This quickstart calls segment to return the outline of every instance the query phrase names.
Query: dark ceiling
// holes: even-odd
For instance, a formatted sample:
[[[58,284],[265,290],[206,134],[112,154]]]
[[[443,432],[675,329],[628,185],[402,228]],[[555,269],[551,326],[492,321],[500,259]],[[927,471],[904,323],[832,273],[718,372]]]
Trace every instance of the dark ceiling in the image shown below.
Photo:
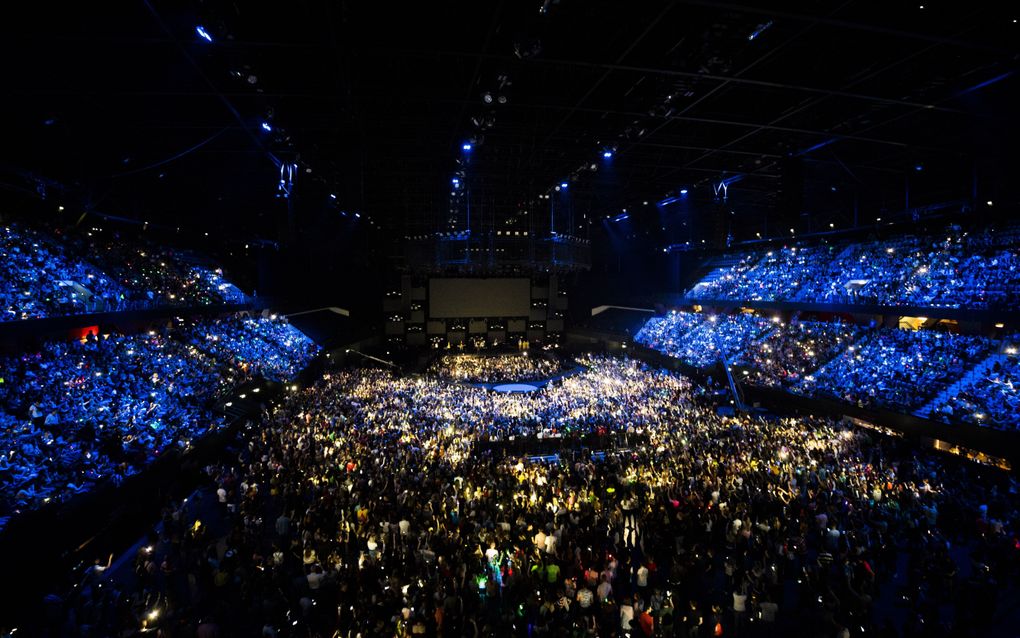
[[[326,214],[357,213],[393,237],[443,228],[450,205],[451,177],[461,170],[478,218],[519,225],[555,184],[568,179],[579,235],[609,215],[689,188],[691,201],[706,202],[700,220],[719,211],[712,187],[725,179],[738,232],[751,233],[769,218],[788,220],[791,207],[810,212],[815,223],[851,224],[854,209],[885,210],[973,195],[976,173],[982,189],[999,188],[1016,169],[1017,14],[983,3],[796,2],[762,7],[721,2],[610,2],[606,0],[391,2],[175,2],[153,0],[106,4],[32,2],[27,15],[5,23],[5,182],[12,188],[35,182],[95,210],[193,227],[238,228],[271,237],[287,204],[277,196],[278,162],[298,164],[293,202]],[[195,25],[203,25],[213,42],[198,37]],[[460,147],[475,138],[469,154]]]

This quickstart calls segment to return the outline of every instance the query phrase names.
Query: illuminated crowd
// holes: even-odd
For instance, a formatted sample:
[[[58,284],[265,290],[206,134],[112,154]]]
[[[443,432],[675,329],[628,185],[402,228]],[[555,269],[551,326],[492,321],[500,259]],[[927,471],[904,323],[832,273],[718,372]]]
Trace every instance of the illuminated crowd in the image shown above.
[[[467,354],[443,355],[437,358],[429,367],[430,374],[447,379],[475,383],[485,383],[527,381],[547,379],[561,372],[561,366],[558,360],[540,355],[536,356],[528,353],[510,354],[480,355]]]
[[[988,368],[975,375],[955,393],[940,400],[932,407],[932,416],[950,423],[955,419],[983,426],[1009,430],[1016,429],[1020,407],[1020,360],[1017,355],[1017,346],[1009,345]],[[1020,339],[1013,338],[1013,343],[1020,343]]]
[[[949,228],[942,236],[911,236],[861,243],[831,243],[790,245],[743,253],[734,264],[715,272],[692,288],[687,297],[694,300],[789,301],[829,303],[1015,310],[1020,307],[1020,235],[1015,228],[971,234],[958,228]]]
[[[284,381],[292,378],[304,369],[319,349],[312,340],[278,316],[256,317],[238,314],[222,318],[198,323],[184,330],[181,338],[216,359],[228,362],[250,375],[277,381]]]
[[[917,413],[951,423],[963,422],[1003,429],[1020,429],[1020,385],[1016,384],[1017,334],[998,339],[936,331],[864,327],[837,321],[830,322],[770,319],[743,312],[733,315],[672,312],[648,320],[634,337],[636,342],[677,358],[694,367],[708,369],[724,360],[739,381],[761,386],[784,387],[796,393],[844,401],[866,408],[883,408],[908,413]]]
[[[281,320],[234,317],[128,335],[89,335],[81,341],[53,341],[35,351],[0,358],[0,515],[6,518],[53,501],[62,501],[105,481],[116,484],[142,469],[171,449],[184,450],[205,433],[224,424],[207,409],[214,398],[258,374],[289,378],[307,364],[317,349],[304,335]],[[265,356],[258,366],[248,365],[246,361]],[[219,342],[216,348],[207,347],[209,339]]]
[[[850,347],[816,373],[805,378],[799,390],[809,394],[834,396],[842,400],[866,407],[885,407],[909,413],[923,406],[990,354],[989,341],[981,337],[922,330],[885,329],[877,331],[859,345]]]
[[[251,429],[239,457],[208,469],[211,497],[230,524],[224,534],[211,535],[188,506],[177,504],[162,518],[161,541],[138,552],[139,591],[95,579],[62,602],[53,629],[70,637],[86,624],[95,636],[149,629],[167,636],[678,636],[857,635],[921,636],[926,623],[982,629],[993,615],[998,584],[1017,575],[1012,536],[1017,532],[1016,484],[1003,474],[981,478],[975,468],[946,463],[892,439],[812,417],[781,419],[720,415],[709,396],[686,379],[627,359],[594,357],[582,360],[589,370],[535,395],[505,395],[428,378],[406,378],[372,369],[333,371],[316,386],[289,396]],[[535,441],[552,418],[563,431],[603,427],[642,436],[640,444],[602,451],[580,450],[553,458],[506,455],[482,442],[511,435]],[[952,577],[959,542],[973,547],[974,564],[968,580]],[[893,623],[889,598],[906,607],[906,623]]]
[[[9,321],[163,306],[204,305],[227,303],[244,303],[248,298],[242,291],[224,279],[222,271],[190,254],[95,228],[87,229],[45,231],[19,224],[0,225],[0,321]]]

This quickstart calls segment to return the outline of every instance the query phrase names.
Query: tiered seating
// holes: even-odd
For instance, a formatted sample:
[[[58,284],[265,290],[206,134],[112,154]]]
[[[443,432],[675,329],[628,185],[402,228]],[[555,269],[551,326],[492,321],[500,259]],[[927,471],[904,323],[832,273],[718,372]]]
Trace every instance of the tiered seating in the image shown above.
[[[1007,345],[1004,353],[993,356],[989,366],[970,378],[964,385],[948,396],[936,401],[929,416],[947,422],[963,422],[1001,429],[1014,430],[1020,428],[1020,361],[1016,345]]]
[[[704,319],[704,315],[694,313],[674,311],[666,315],[649,319],[635,335],[635,341],[648,347],[663,352],[673,357],[680,340],[685,334],[699,325]]]
[[[757,385],[774,386],[791,386],[816,370],[855,342],[863,332],[858,326],[836,322],[798,321],[790,324],[775,322],[774,328],[734,357],[734,365],[749,368],[746,380]]]
[[[314,343],[283,320],[233,318],[196,324],[180,332],[90,337],[80,342],[53,342],[35,352],[0,359],[0,484],[0,516],[30,509],[50,500],[62,500],[101,481],[117,482],[139,470],[170,449],[187,447],[192,441],[223,423],[206,409],[212,398],[258,373],[286,380],[298,372],[318,350]],[[198,344],[188,341],[201,334]]]
[[[688,294],[688,298],[697,300],[790,301],[829,303],[854,303],[901,306],[1009,309],[1020,308],[1020,255],[1016,231],[1007,230],[999,233],[986,233],[976,236],[951,230],[945,237],[907,237],[891,240],[830,246],[791,246],[748,254],[725,272],[712,272],[712,279],[699,282]]]
[[[721,315],[708,316],[696,313],[675,312],[649,320],[637,335],[635,341],[673,357],[678,358],[695,367],[707,367],[719,361],[721,355],[731,357],[746,348],[748,344],[770,328],[769,321],[752,315],[742,314],[733,316]]]
[[[26,226],[14,224],[0,227],[0,321],[10,321],[168,305],[204,305],[246,302],[247,298],[239,289],[224,280],[222,271],[209,267],[187,253],[91,231],[46,233]]]
[[[76,257],[45,234],[19,226],[0,226],[0,307],[3,311],[0,320],[7,321],[73,314],[119,307],[127,290],[93,264]]]
[[[1,431],[10,453],[3,491],[8,507],[27,507],[39,501],[68,496],[101,479],[117,480],[133,473],[168,448],[187,445],[189,441],[220,423],[201,407],[212,394],[235,380],[234,370],[190,347],[159,334],[89,338],[85,343],[49,343],[39,352],[0,360],[0,376],[6,381],[0,388],[0,407],[19,417],[17,426]]]
[[[927,331],[913,331],[890,329],[878,331],[859,345],[848,347],[845,352],[812,375],[805,376],[797,391],[816,396],[833,397],[866,407],[882,407],[905,412],[911,412],[929,401],[989,354],[991,342],[985,338]]]
[[[292,378],[309,363],[319,349],[314,342],[283,319],[232,317],[208,323],[201,323],[186,331],[183,337],[194,346],[220,360],[235,364],[247,373],[278,381]]]

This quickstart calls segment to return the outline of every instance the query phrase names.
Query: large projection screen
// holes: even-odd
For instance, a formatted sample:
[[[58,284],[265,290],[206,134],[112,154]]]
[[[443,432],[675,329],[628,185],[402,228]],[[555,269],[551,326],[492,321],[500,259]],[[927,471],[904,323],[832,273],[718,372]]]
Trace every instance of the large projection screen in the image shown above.
[[[434,319],[447,318],[521,317],[529,316],[531,283],[529,278],[438,278],[429,280],[429,317]]]

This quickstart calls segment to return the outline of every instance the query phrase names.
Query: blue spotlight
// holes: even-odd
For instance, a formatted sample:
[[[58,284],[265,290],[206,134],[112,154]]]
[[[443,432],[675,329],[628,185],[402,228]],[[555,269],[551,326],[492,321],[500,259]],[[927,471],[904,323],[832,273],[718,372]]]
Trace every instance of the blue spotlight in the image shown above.
[[[688,194],[688,190],[686,189],[681,189],[680,192],[681,195],[686,195]]]
[[[213,42],[213,38],[206,30],[203,26],[199,25],[195,27],[196,34],[208,42]]]
[[[360,213],[356,213],[358,212],[354,213],[354,217],[360,219],[361,216]]]
[[[336,195],[332,193],[331,192],[330,197],[332,200],[336,200]]]
[[[452,183],[454,186],[458,186],[460,184],[460,180],[458,178],[454,177],[453,179],[452,177]]]
[[[567,182],[563,182],[560,184],[560,188],[562,189],[566,189],[568,188],[568,184]]]
[[[465,151],[471,151],[472,149],[472,144],[470,143],[464,143],[462,146],[462,150]]]
[[[603,158],[608,159],[612,158],[613,154],[612,150],[607,150],[602,153]]]
[[[915,165],[914,170],[918,172],[924,171],[923,170],[923,165],[919,164],[917,165]]]
[[[264,121],[261,123],[261,127],[264,131],[268,132],[272,132],[272,127],[270,123]]]

